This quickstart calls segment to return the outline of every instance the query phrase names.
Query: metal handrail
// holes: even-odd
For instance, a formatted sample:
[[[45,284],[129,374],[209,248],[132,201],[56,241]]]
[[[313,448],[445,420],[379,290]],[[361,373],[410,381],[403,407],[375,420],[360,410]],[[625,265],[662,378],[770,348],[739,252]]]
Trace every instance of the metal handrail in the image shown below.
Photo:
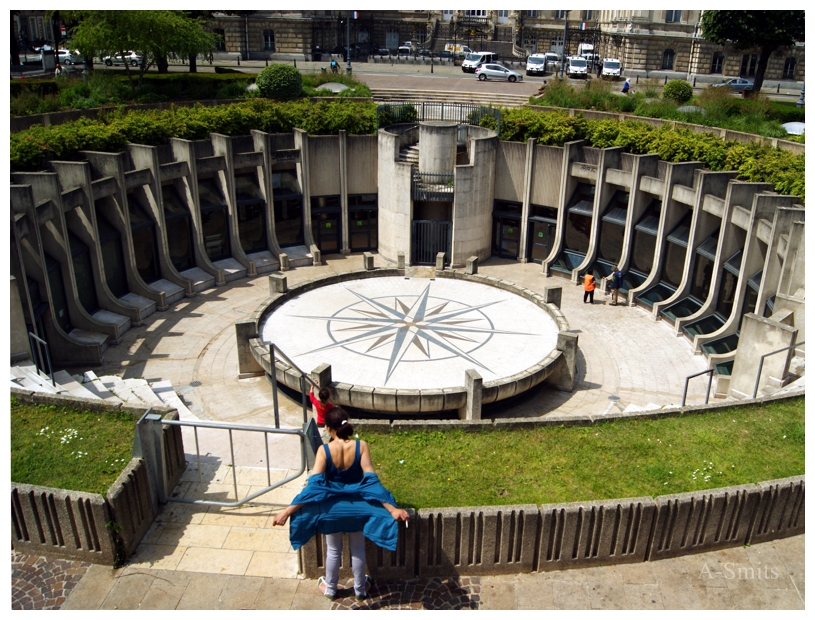
[[[227,507],[236,507],[244,504],[267,492],[301,476],[307,469],[306,447],[308,439],[306,432],[300,429],[286,429],[252,426],[245,426],[221,423],[200,421],[162,419],[160,423],[168,425],[193,427],[194,429],[199,478],[203,494],[203,481],[201,471],[200,453],[197,428],[201,427],[206,428],[224,429],[229,431],[230,452],[233,477],[233,484],[236,500],[238,496],[233,439],[233,430],[245,432],[263,432],[266,455],[267,486],[260,490],[234,502],[219,502],[210,500],[173,497],[167,494],[167,501]],[[273,434],[294,435],[300,437],[301,457],[300,467],[296,474],[289,475],[283,479],[272,484],[269,458],[268,437],[269,433]]]
[[[791,349],[796,348],[805,344],[805,341],[791,345],[763,355],[760,358],[759,364],[753,391],[752,398],[756,398],[757,394],[758,386],[760,379],[764,361],[765,358],[774,354]]]
[[[705,400],[705,404],[708,404],[709,400],[709,396],[711,388],[712,382],[712,374],[714,371],[714,367],[706,370],[690,375],[686,377],[685,382],[681,406],[685,407],[686,401],[686,397],[688,388],[689,380],[694,377],[710,373],[707,389]]]
[[[275,349],[284,361],[300,375],[300,385],[303,415],[303,423],[306,424],[308,420],[308,413],[306,381],[310,383],[313,387],[319,388],[316,382],[293,362],[278,346],[273,343],[269,343],[270,367],[270,374],[273,390],[273,404],[275,423],[275,428],[280,428],[278,393],[278,388],[276,374]]]
[[[34,345],[31,341],[32,339],[44,347],[46,357],[48,364],[48,371],[53,387],[55,387],[55,382],[52,363],[50,357],[50,353],[47,342],[40,338],[35,334],[31,332],[28,332],[29,340],[33,351]],[[38,363],[39,355],[35,355],[34,358],[35,367],[38,373],[45,370],[40,368],[40,364]],[[38,346],[37,351],[42,351]]]

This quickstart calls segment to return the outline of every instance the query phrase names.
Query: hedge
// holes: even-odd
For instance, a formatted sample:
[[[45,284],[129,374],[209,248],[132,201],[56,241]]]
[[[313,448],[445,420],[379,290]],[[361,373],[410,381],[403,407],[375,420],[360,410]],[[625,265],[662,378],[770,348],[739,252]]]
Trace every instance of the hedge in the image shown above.
[[[251,98],[247,102],[214,107],[173,108],[163,111],[111,112],[101,120],[93,121],[86,119],[49,127],[36,126],[11,136],[11,170],[41,170],[48,160],[81,160],[80,150],[119,151],[129,142],[158,146],[173,137],[193,140],[204,139],[212,132],[230,135],[246,135],[253,129],[274,133],[287,133],[296,127],[312,135],[335,135],[342,129],[353,135],[372,134],[376,128],[376,104],[344,100],[313,102],[305,100],[283,103]],[[640,121],[591,120],[558,112],[539,112],[526,108],[502,109],[500,140],[523,141],[534,138],[541,144],[561,146],[566,142],[581,139],[598,148],[619,146],[634,154],[658,153],[663,160],[671,162],[700,161],[711,170],[738,170],[741,179],[759,182],[771,182],[779,193],[805,197],[804,154],[797,154],[756,143],[727,142],[712,134],[700,134],[682,128],[656,127]],[[481,125],[494,128],[494,119],[485,116]]]

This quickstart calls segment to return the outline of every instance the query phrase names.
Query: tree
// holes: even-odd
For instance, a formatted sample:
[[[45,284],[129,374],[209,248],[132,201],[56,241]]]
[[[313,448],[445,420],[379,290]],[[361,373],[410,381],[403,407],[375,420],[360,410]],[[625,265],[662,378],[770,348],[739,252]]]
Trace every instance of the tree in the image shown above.
[[[805,35],[805,10],[764,11],[712,10],[703,12],[701,22],[702,36],[711,42],[722,45],[730,43],[738,50],[745,50],[758,47],[760,51],[756,72],[753,91],[758,94],[763,83],[765,71],[771,54],[779,48],[792,46],[797,42],[803,42]]]
[[[72,43],[82,52],[125,55],[132,50],[143,56],[136,83],[129,66],[124,64],[130,84],[134,91],[140,86],[145,71],[155,62],[161,74],[167,72],[167,58],[169,54],[193,55],[208,51],[213,48],[216,36],[205,31],[198,20],[188,18],[182,11],[101,11],[82,10],[70,12],[69,17],[75,19],[78,24],[72,31]]]

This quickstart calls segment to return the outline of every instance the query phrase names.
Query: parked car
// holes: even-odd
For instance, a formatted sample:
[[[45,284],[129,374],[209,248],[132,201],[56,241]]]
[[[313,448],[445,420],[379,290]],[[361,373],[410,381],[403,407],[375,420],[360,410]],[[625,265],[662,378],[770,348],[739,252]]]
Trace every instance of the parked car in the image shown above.
[[[103,63],[108,66],[129,64],[132,66],[137,66],[141,64],[142,60],[142,56],[132,51],[128,51],[123,60],[120,54],[116,54],[112,56],[107,56],[102,59]]]
[[[461,66],[463,72],[475,73],[477,68],[484,63],[494,63],[498,61],[498,54],[493,52],[483,51],[467,54]]]
[[[422,49],[418,50],[418,56],[421,57],[431,57],[432,55],[430,50],[428,49]]]
[[[587,62],[583,57],[577,56],[572,56],[567,60],[566,73],[569,77],[586,77],[587,73]]]
[[[621,63],[619,59],[615,58],[606,58],[603,60],[602,73],[602,77],[605,78],[618,79],[621,75]]]
[[[475,70],[475,74],[478,79],[482,81],[489,79],[493,79],[506,80],[510,82],[522,81],[523,77],[520,73],[497,64],[485,63],[480,66]]]
[[[526,75],[543,75],[546,71],[546,54],[538,53],[528,55],[526,65]]]
[[[710,87],[724,87],[728,88],[735,93],[742,93],[746,89],[752,90],[754,85],[754,81],[742,78],[731,78],[721,83],[713,84]]]
[[[83,58],[79,52],[75,50],[59,49],[61,50],[57,50],[57,54],[56,61],[63,65],[68,65],[79,64],[83,62]]]
[[[391,53],[389,49],[387,48],[378,48],[375,53],[375,55],[384,56],[389,56]]]
[[[449,59],[453,57],[453,52],[449,50],[441,50],[436,53],[437,58],[442,59]]]
[[[397,51],[397,56],[402,57],[407,57],[412,55],[411,48],[408,46],[400,46]]]

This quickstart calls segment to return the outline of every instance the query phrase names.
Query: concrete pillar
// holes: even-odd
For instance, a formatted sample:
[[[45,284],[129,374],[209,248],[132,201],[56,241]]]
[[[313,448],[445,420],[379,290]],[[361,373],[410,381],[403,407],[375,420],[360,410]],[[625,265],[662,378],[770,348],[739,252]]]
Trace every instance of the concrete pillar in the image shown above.
[[[369,252],[365,252],[363,255],[363,261],[364,269],[369,271],[374,269],[374,258],[373,254]]]
[[[312,255],[313,266],[318,266],[322,264],[321,256],[321,252],[319,248],[314,243],[310,247],[310,251]]]
[[[445,174],[452,174],[456,163],[458,124],[450,121],[427,121],[420,123],[419,142],[419,171],[424,173]]]
[[[250,339],[258,336],[255,320],[250,319],[242,321],[235,322],[238,359],[238,366],[239,378],[243,378],[255,376],[263,374],[264,370],[257,362],[252,354],[250,343]]]
[[[550,303],[554,305],[558,308],[562,307],[561,306],[562,294],[562,286],[548,286],[544,287],[543,294],[544,299],[546,303]]]
[[[731,375],[729,395],[735,398],[752,398],[761,356],[797,343],[798,330],[790,325],[784,324],[776,320],[761,317],[752,312],[744,315],[742,320],[738,346]],[[762,395],[762,389],[769,386],[777,389],[782,386],[788,370],[790,361],[795,351],[791,348],[784,352],[780,352],[765,358],[758,382],[758,396]],[[787,319],[791,322],[792,318],[790,314]]]
[[[279,253],[280,267],[280,271],[286,271],[290,269],[289,259],[287,254],[283,253]]]
[[[11,332],[10,345],[11,363],[32,358],[29,339],[28,339],[24,313],[16,277],[10,276],[10,322]]]
[[[277,294],[284,294],[288,291],[287,284],[287,276],[280,272],[276,272],[269,275],[269,284],[270,296]]]
[[[402,250],[397,253],[397,269],[404,270],[405,268],[405,254]]]
[[[310,374],[311,379],[321,388],[330,388],[332,381],[332,369],[331,365],[323,363],[316,367]]]
[[[562,354],[547,382],[560,390],[569,392],[573,390],[576,379],[576,358],[578,346],[578,335],[570,332],[562,331],[558,332],[557,348]]]
[[[436,261],[435,268],[438,271],[443,271],[444,269],[444,263],[445,253],[443,252],[439,252],[436,257]]]
[[[469,275],[474,275],[478,273],[478,256],[472,256],[467,259],[466,264],[465,273]]]
[[[465,371],[465,378],[466,402],[465,406],[459,409],[459,419],[466,420],[481,420],[481,415],[483,380],[480,374],[475,369],[469,369]]]

